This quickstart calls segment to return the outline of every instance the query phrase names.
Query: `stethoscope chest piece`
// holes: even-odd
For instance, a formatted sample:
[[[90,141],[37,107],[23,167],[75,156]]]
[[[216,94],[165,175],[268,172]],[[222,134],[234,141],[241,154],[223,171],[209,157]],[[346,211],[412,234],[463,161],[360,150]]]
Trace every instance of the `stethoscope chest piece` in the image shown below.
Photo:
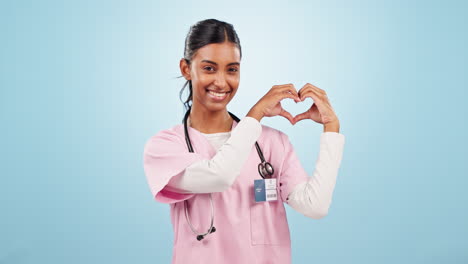
[[[271,178],[274,173],[274,169],[272,165],[268,162],[264,161],[258,164],[258,171],[262,178]]]

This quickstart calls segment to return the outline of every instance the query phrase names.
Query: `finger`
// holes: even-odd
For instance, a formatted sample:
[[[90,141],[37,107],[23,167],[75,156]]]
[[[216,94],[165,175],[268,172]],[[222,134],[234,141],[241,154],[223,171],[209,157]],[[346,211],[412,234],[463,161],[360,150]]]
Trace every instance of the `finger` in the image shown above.
[[[322,93],[321,90],[313,88],[311,90],[312,93],[315,93],[320,100],[322,106],[330,108],[332,108],[329,101],[327,96],[325,92]]]
[[[282,109],[279,115],[284,117],[287,118],[294,126],[295,121],[294,123],[294,117],[287,111],[283,109]]]
[[[312,92],[313,91],[320,97],[322,101],[326,101],[327,100],[327,96],[325,91],[317,87],[313,86],[311,88]]]
[[[326,94],[326,92],[322,89],[321,89],[314,85],[309,83],[308,84],[307,82],[308,86],[313,87],[311,88],[315,90],[320,94]]]
[[[328,97],[325,91],[324,90],[312,85],[310,85],[311,89],[320,99],[322,101],[323,105],[328,106],[330,108],[332,108]]]
[[[302,100],[304,100],[309,97],[310,98],[312,98],[314,102],[318,105],[322,104],[322,100],[321,99],[317,93],[311,89],[308,89],[300,95]]]
[[[299,114],[294,117],[294,124],[300,121],[305,119],[309,119],[309,114],[306,110],[306,112]]]
[[[292,93],[290,94],[298,95],[297,92],[297,91],[293,85],[287,85],[283,86],[276,88],[276,92],[287,92],[285,91]]]
[[[311,90],[316,92],[322,100],[327,99],[329,99],[328,98],[325,91],[324,90],[317,87],[316,86],[309,83],[307,83],[298,91],[300,97],[302,93],[303,94],[306,93],[306,92]],[[303,100],[304,100],[304,98],[300,98]]]
[[[273,85],[272,89],[273,88],[277,88],[286,86],[290,86],[294,84],[290,83],[289,83],[287,84]]]
[[[292,84],[286,84],[282,85],[275,85],[270,89],[269,93],[276,95],[274,94],[282,93],[288,90],[289,89],[287,88],[292,86]]]
[[[299,101],[299,98],[292,94],[285,92],[281,93],[276,94],[276,100],[279,101],[280,101],[286,98],[290,98],[297,102],[298,99]]]
[[[326,92],[322,89],[321,89],[318,87],[310,83],[306,83],[303,87],[309,87],[317,90],[321,94],[325,93]]]
[[[310,95],[312,96],[313,95],[318,98],[319,98],[319,101],[315,102],[314,103],[311,108],[315,106],[318,110],[320,115],[322,116],[322,120],[323,122],[327,122],[327,120],[330,116],[334,115],[334,111],[330,104],[329,105],[328,101],[324,100],[323,96],[319,95],[317,90],[314,90],[314,89],[310,91]]]
[[[284,92],[286,90],[290,91],[292,93],[297,95],[297,91],[293,85],[291,84],[285,84],[283,85],[277,85],[273,86],[272,91],[274,91],[276,93],[280,92]]]
[[[303,86],[298,92],[299,96],[301,100],[301,101],[305,100],[305,96],[304,95],[310,91],[312,90],[312,86],[309,84],[307,84]]]
[[[301,94],[302,93],[303,93],[307,87],[309,85],[306,84],[298,90],[299,97]]]
[[[300,101],[299,95],[296,89],[291,85],[292,86],[286,85],[288,86],[282,86],[284,87],[277,88],[276,92],[279,93],[287,93],[291,94],[295,96],[295,101],[298,102]]]

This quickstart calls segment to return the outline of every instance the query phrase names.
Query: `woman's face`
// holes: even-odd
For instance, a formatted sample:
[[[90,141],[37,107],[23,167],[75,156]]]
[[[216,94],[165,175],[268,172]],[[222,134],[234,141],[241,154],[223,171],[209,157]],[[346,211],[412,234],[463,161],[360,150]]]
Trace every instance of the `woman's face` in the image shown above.
[[[195,107],[199,108],[201,107],[208,111],[220,111],[226,108],[226,106],[233,98],[238,88],[240,80],[240,51],[234,43],[228,42],[216,43],[206,45],[196,51],[196,52],[189,67],[185,60],[181,59],[180,67],[182,72],[186,79],[192,81],[192,86],[193,92],[192,102]]]

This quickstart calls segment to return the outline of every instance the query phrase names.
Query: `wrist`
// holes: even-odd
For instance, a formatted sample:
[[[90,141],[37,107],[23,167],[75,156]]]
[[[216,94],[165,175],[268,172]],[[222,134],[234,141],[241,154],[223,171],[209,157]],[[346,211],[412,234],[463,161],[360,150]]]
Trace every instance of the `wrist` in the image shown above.
[[[262,112],[257,110],[254,105],[254,107],[249,111],[249,113],[245,116],[249,116],[252,117],[256,119],[260,122],[261,120],[264,116]]]
[[[338,120],[336,121],[335,121],[324,124],[324,132],[334,132],[339,133],[340,125]]]

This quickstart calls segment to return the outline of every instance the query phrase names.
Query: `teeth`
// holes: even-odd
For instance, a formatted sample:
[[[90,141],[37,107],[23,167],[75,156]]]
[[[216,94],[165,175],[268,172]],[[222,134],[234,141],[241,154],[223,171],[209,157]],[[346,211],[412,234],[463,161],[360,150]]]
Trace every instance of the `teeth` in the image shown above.
[[[211,91],[209,91],[209,93],[215,96],[219,97],[223,97],[227,94],[225,93],[219,93]]]

